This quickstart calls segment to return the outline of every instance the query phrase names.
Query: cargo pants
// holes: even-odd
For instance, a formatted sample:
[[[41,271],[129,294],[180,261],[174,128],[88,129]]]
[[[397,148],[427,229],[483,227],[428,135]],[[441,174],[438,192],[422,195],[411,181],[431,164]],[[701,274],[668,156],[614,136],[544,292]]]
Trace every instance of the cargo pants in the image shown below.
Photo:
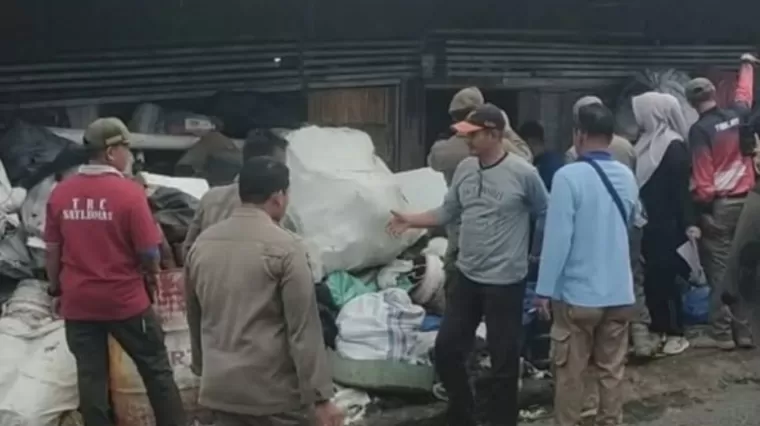
[[[635,310],[633,306],[602,308],[583,308],[555,301],[552,305],[553,318],[554,322],[551,330],[552,346],[552,361],[555,378],[555,397],[554,401],[555,419],[556,426],[577,426],[581,420],[587,370],[593,369],[599,392],[599,402],[596,426],[613,426],[618,424],[622,413],[622,384],[628,347],[628,329]]]
[[[728,256],[725,273],[721,289],[731,295],[733,300],[730,309],[733,319],[741,323],[745,323],[752,318],[750,305],[757,302],[758,292],[758,271],[760,267],[760,194],[752,191],[746,199],[738,221]],[[747,332],[750,330],[738,330],[735,323],[734,332]],[[750,337],[745,334],[741,337]]]
[[[712,215],[702,218],[702,231],[703,229],[701,259],[708,282],[712,287],[712,292],[710,308],[710,321],[713,331],[713,337],[717,340],[732,340],[731,316],[743,313],[727,310],[723,302],[725,292],[731,294],[732,284],[726,282],[725,277],[732,244],[741,212],[745,202],[745,198],[722,198],[714,202]]]
[[[112,336],[132,359],[144,383],[156,420],[156,426],[186,426],[186,421],[182,401],[173,374],[164,342],[164,336],[158,315],[150,308],[143,313],[129,319],[118,321],[83,321],[65,320],[65,331],[67,343],[76,361],[80,402],[79,410],[84,420],[85,426],[115,426],[109,395],[109,368],[108,335]]]
[[[631,266],[633,279],[635,299],[635,304],[631,321],[632,326],[638,324],[648,328],[651,323],[651,317],[646,302],[644,286],[644,279],[643,262],[641,254],[641,249],[643,234],[643,228],[638,227],[634,227],[630,230],[629,237],[629,250],[631,258]],[[599,402],[599,394],[597,374],[592,362],[588,368],[584,377],[585,391],[585,396],[583,405],[584,409],[597,409]]]

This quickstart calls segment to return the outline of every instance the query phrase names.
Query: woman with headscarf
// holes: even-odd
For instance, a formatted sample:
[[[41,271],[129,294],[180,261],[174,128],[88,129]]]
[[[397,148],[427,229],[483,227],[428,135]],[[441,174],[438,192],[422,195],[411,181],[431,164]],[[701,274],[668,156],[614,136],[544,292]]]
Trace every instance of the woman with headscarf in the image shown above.
[[[680,354],[690,346],[684,335],[681,290],[676,279],[678,275],[688,274],[688,266],[675,250],[689,239],[695,240],[700,236],[689,192],[690,172],[690,156],[686,142],[688,130],[681,108],[676,98],[671,95],[653,92],[649,92],[633,98],[633,110],[641,135],[635,145],[637,160],[636,175],[640,188],[640,195],[649,221],[644,228],[642,251],[645,261],[645,283],[646,300],[651,316],[651,331],[662,335],[664,342],[663,353],[670,355]]]

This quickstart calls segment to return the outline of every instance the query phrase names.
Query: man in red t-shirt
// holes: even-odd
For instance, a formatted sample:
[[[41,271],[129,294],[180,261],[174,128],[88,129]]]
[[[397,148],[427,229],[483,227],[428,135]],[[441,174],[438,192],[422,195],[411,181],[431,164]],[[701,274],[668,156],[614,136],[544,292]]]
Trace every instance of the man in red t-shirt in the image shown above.
[[[108,334],[112,335],[134,362],[143,379],[156,419],[157,426],[184,426],[184,414],[180,397],[169,361],[160,322],[151,306],[152,293],[155,289],[158,271],[160,235],[143,190],[139,185],[123,176],[122,172],[130,162],[130,135],[124,123],[115,118],[102,118],[93,122],[84,133],[84,143],[91,153],[91,162],[81,167],[77,173],[58,184],[50,196],[47,207],[45,238],[48,247],[47,264],[51,295],[60,297],[60,312],[65,321],[67,343],[77,363],[81,413],[87,426],[112,426],[108,389]]]

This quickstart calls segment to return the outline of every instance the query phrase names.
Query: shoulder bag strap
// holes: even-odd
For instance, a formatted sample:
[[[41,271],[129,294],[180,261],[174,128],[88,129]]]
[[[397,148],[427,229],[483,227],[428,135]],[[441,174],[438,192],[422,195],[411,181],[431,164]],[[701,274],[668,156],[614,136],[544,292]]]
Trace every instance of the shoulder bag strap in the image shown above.
[[[595,160],[588,157],[581,157],[580,159],[590,165],[596,172],[612,198],[627,229],[629,226],[629,221],[622,200],[606,174]]]

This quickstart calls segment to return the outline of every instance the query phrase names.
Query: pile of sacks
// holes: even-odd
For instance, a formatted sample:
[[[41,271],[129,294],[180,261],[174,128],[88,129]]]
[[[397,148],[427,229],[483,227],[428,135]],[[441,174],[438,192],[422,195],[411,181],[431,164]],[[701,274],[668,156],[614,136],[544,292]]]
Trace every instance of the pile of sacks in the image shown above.
[[[428,168],[394,175],[375,154],[373,142],[366,133],[351,129],[321,128],[312,126],[284,133],[289,142],[288,163],[291,170],[291,203],[285,224],[302,237],[309,251],[315,283],[327,290],[328,314],[323,317],[335,331],[331,344],[341,356],[353,359],[397,361],[411,365],[431,365],[430,353],[437,321],[444,308],[442,257],[447,243],[444,239],[432,240],[424,251],[408,249],[417,243],[424,248],[423,231],[411,232],[399,238],[389,236],[384,230],[391,210],[420,211],[439,206],[446,191],[444,177]],[[0,139],[0,275],[13,283],[11,291],[20,280],[19,292],[34,277],[45,271],[43,235],[47,200],[55,185],[86,158],[79,143],[55,135],[44,128],[18,123]],[[164,234],[162,265],[170,271],[182,264],[181,245],[201,197],[209,185],[201,179],[173,177],[141,173],[149,200]],[[25,399],[40,411],[59,414],[76,407],[75,370],[64,340],[60,340],[61,355],[54,362],[68,374],[66,389],[59,389],[66,402],[54,406],[38,398]],[[22,369],[29,351],[13,349],[14,360],[7,359],[9,368]],[[0,385],[16,387],[11,379],[0,377]],[[171,328],[176,332],[186,333],[186,324],[178,331],[176,317]],[[178,338],[175,352],[183,352],[184,340]],[[357,401],[357,393],[346,389],[341,395],[351,395]],[[48,312],[50,324],[62,325]],[[175,365],[175,371],[185,370],[186,365]],[[48,425],[48,420],[36,421],[32,424]],[[3,171],[2,164],[13,165]]]

